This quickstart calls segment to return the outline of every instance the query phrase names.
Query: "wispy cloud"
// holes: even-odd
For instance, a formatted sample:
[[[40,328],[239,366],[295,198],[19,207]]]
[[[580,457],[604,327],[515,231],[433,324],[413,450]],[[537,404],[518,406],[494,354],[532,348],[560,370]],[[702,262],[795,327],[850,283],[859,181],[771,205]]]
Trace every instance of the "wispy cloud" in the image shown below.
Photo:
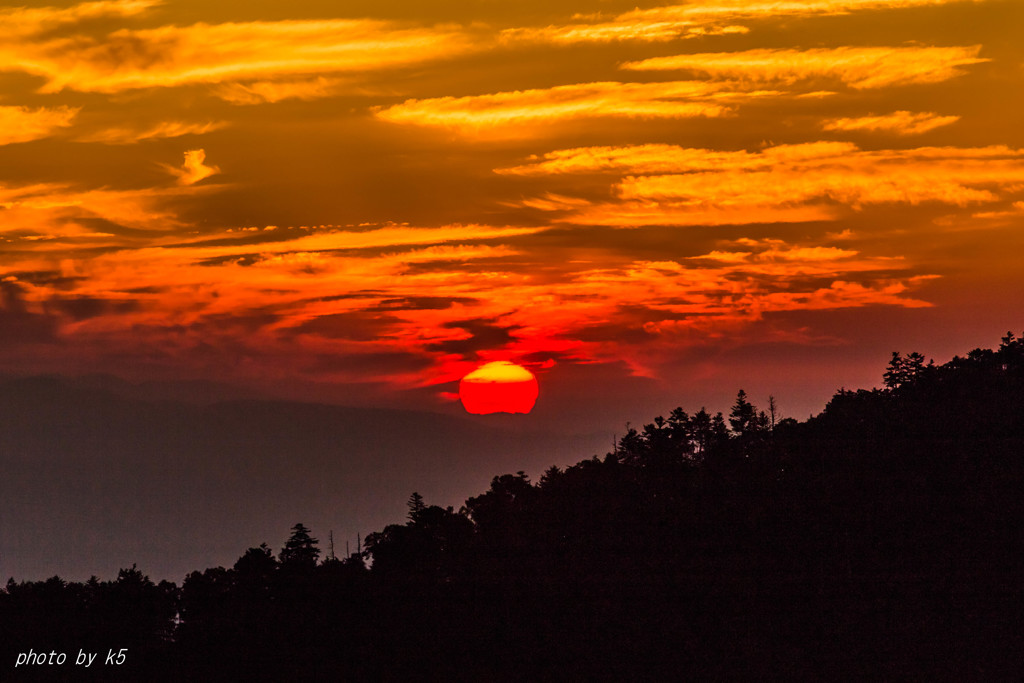
[[[0,221],[0,234],[15,235],[19,238],[56,239],[71,236],[94,236],[113,237],[108,233],[115,228],[127,228],[131,231],[152,231],[156,234],[165,234],[184,226],[172,206],[181,199],[214,190],[213,186],[182,186],[155,188],[121,189],[99,188],[85,189],[62,183],[39,183],[23,185],[0,184],[0,206],[3,210],[4,221]],[[112,241],[119,244],[125,241],[120,239]]]
[[[288,99],[313,100],[332,96],[338,93],[344,81],[340,79],[321,76],[313,79],[271,81],[258,81],[247,83],[226,83],[215,87],[214,92],[217,97],[236,105],[252,105],[277,102]]]
[[[62,26],[71,25],[87,20],[108,17],[122,18],[136,16],[162,4],[162,0],[97,0],[99,1],[81,3],[66,7],[10,7],[0,8],[0,42],[17,37],[29,36],[52,30]]]
[[[855,131],[876,131],[889,132],[901,135],[909,135],[922,134],[943,126],[949,125],[960,120],[961,116],[944,116],[930,112],[912,112],[900,110],[886,115],[873,115],[849,118],[845,117],[826,119],[821,126],[826,130]]]
[[[220,172],[219,166],[209,166],[205,164],[206,155],[204,149],[195,149],[184,152],[184,164],[179,168],[167,165],[162,165],[166,170],[177,178],[178,185],[192,185],[204,179]]]
[[[979,56],[981,45],[953,47],[844,47],[803,50],[787,49],[757,49],[731,53],[705,53],[668,56],[624,63],[621,68],[637,71],[688,71],[705,74],[711,77],[759,83],[779,83],[792,84],[801,80],[821,77],[835,79],[854,89],[868,89],[904,85],[942,82],[965,73],[964,66],[990,61]]]
[[[216,84],[322,74],[364,72],[407,66],[465,53],[473,43],[457,28],[401,28],[385,20],[324,20],[265,21],[161,27],[148,29],[121,29],[100,37],[84,36],[29,41],[0,36],[0,69],[38,75],[46,80],[41,92],[53,93],[68,89],[89,92],[114,93],[132,89],[174,87],[193,84]]]
[[[771,168],[774,164],[830,159],[858,151],[855,145],[845,142],[820,141],[816,142],[774,146],[755,152],[688,148],[666,144],[654,144],[623,146],[600,146],[563,149],[532,157],[529,164],[495,170],[501,174],[524,175],[538,175],[603,172],[608,173],[675,173],[708,170]]]
[[[522,42],[546,42],[558,44],[568,44],[593,42],[634,41],[661,42],[685,38],[694,38],[715,35],[740,34],[750,32],[747,27],[739,25],[727,25],[719,26],[700,24],[689,21],[652,21],[624,19],[602,22],[504,29],[498,39],[507,45]]]
[[[384,120],[396,123],[454,127],[470,131],[503,126],[523,129],[538,123],[593,117],[661,118],[717,117],[731,112],[730,103],[738,100],[764,96],[764,92],[735,92],[726,85],[692,81],[640,83],[598,82],[558,86],[550,88],[503,92],[485,95],[407,100],[401,104],[375,109],[376,115]]]
[[[153,125],[145,127],[115,127],[102,129],[76,138],[78,142],[92,142],[115,145],[131,144],[147,140],[171,138],[187,135],[200,135],[227,127],[229,123],[225,121],[192,122],[176,121],[162,121]]]
[[[725,20],[802,17],[821,15],[839,15],[859,11],[888,10],[954,4],[963,0],[756,0],[696,0],[686,4],[669,5],[645,9],[637,9],[620,15],[619,20],[682,21],[704,22]]]
[[[728,206],[696,206],[690,202],[662,199],[657,202],[645,197],[643,200],[627,200],[596,203],[584,209],[556,218],[558,222],[631,228],[656,225],[679,226],[712,225],[732,225],[812,222],[836,220],[841,214],[835,207],[823,205],[785,205],[747,201],[740,205]]]
[[[80,109],[66,106],[33,108],[21,106],[0,106],[0,145],[25,142],[46,138],[63,128],[70,127]]]
[[[840,204],[856,210],[868,205],[884,203],[914,205],[931,202],[960,206],[1000,200],[1000,193],[1012,193],[1024,183],[1024,151],[997,146],[981,148],[922,148],[902,150],[863,151],[850,143],[818,142],[771,147],[755,152],[702,150],[665,145],[583,148],[554,151],[530,164],[500,170],[503,174],[532,175],[602,172],[621,176],[614,186],[618,201],[590,203],[555,220],[590,224],[631,226],[658,224],[674,225],[831,220],[839,217]],[[546,208],[534,202],[533,208]]]
[[[861,11],[894,10],[946,5],[975,0],[814,0],[798,1],[697,0],[689,3],[634,10],[614,16],[598,13],[585,17],[574,17],[577,21],[546,26],[506,29],[500,36],[504,42],[521,41],[546,42],[560,44],[621,41],[644,41],[651,42],[748,32],[749,28],[743,22],[793,19],[841,15]]]

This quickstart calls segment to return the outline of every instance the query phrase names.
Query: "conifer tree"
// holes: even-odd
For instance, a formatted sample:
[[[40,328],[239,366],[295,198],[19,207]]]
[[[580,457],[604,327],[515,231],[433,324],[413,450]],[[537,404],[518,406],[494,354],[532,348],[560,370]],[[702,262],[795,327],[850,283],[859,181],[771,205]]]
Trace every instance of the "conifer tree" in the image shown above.
[[[292,528],[292,534],[279,554],[279,558],[282,565],[292,567],[315,567],[321,551],[317,548],[318,540],[309,535],[310,530],[301,523],[297,523]]]
[[[423,496],[417,492],[413,492],[410,496],[407,502],[408,511],[408,517],[411,522],[416,522],[418,517],[426,508]]]
[[[729,419],[729,423],[735,433],[742,436],[751,432],[757,427],[757,412],[755,406],[747,400],[747,396],[744,390],[740,389],[737,395],[736,401],[732,408]]]

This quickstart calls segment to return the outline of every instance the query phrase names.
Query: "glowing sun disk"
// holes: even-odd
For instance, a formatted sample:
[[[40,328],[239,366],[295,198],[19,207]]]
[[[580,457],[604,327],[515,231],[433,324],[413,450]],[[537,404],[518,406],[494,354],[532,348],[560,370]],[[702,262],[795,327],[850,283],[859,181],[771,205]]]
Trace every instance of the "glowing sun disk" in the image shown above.
[[[482,366],[464,376],[459,384],[459,396],[467,412],[475,414],[488,414],[500,412],[511,413],[529,413],[535,404],[539,392],[536,378],[531,372],[520,366],[508,361],[495,361]]]

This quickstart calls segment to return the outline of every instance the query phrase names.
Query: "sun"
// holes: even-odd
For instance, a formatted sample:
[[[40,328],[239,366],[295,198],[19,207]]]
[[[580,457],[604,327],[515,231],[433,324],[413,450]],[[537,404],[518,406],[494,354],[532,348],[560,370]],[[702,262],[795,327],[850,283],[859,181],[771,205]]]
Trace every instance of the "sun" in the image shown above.
[[[466,411],[473,414],[512,413],[528,414],[534,406],[539,392],[537,379],[532,373],[521,366],[508,361],[495,361],[482,366],[464,376],[459,384],[459,396]]]

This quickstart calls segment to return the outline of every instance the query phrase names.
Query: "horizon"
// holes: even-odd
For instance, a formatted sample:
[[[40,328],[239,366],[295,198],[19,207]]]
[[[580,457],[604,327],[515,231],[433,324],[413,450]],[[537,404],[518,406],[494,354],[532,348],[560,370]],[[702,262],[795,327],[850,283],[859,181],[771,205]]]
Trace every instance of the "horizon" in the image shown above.
[[[643,433],[657,415],[588,433],[552,431],[511,414],[455,415],[403,409],[321,404],[295,400],[242,397],[196,397],[193,383],[186,383],[184,395],[169,381],[156,394],[108,375],[93,374],[74,379],[54,375],[0,376],[0,431],[9,475],[0,488],[5,524],[0,530],[0,577],[36,582],[54,576],[81,583],[94,575],[104,581],[130,565],[155,581],[180,582],[191,570],[228,566],[247,548],[266,543],[275,551],[284,518],[311,524],[314,535],[335,534],[343,545],[401,520],[409,492],[419,492],[428,504],[458,509],[497,477],[519,471],[535,484],[551,466],[563,469],[619,450],[620,440],[631,427]],[[197,487],[190,508],[174,510],[175,495],[184,486]],[[323,489],[354,477],[359,483],[339,497]],[[301,445],[303,461],[281,464],[281,457]],[[283,484],[293,493],[272,506],[266,503]],[[858,390],[879,391],[876,387],[837,387],[832,396]],[[401,451],[419,456],[395,471]],[[778,412],[772,422],[806,420]],[[712,406],[710,414],[729,414],[730,406]],[[163,464],[152,456],[176,456],[174,465]],[[385,437],[379,429],[408,421]],[[753,410],[768,410],[768,405],[752,399]],[[824,414],[824,404],[807,421]],[[243,462],[243,472],[227,473]],[[118,441],[127,434],[131,448]],[[254,467],[253,455],[264,463]],[[71,472],[56,476],[60,467]]]

